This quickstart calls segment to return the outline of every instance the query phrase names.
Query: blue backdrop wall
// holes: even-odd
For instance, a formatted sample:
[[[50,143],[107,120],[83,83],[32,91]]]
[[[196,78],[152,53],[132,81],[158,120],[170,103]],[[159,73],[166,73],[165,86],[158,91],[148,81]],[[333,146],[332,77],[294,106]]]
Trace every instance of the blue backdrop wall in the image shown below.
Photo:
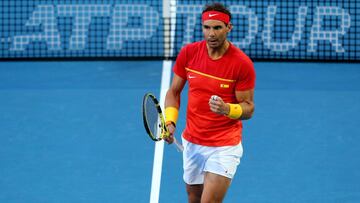
[[[83,57],[164,57],[167,49],[171,57],[175,57],[181,47],[185,44],[202,38],[200,17],[204,4],[209,1],[195,0],[169,1],[171,14],[164,17],[163,1],[153,0],[129,0],[125,1],[107,0],[47,0],[39,1],[17,0],[1,0],[0,5],[0,58],[43,58],[66,57],[72,58]],[[328,1],[324,0],[282,1],[278,0],[270,1],[266,0],[250,1],[227,0],[222,2],[230,8],[233,16],[232,21],[234,28],[229,36],[230,40],[254,59],[340,60],[349,60],[356,61],[360,60],[360,1],[352,0],[338,0]]]

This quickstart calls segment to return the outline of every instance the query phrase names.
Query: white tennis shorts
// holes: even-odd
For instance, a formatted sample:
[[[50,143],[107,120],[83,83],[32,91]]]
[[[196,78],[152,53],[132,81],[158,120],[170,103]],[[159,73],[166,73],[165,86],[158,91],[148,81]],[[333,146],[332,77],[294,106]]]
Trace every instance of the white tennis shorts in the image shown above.
[[[184,148],[183,155],[183,165],[184,173],[183,178],[185,182],[190,185],[197,184],[203,184],[205,172],[209,172],[230,178],[231,180],[235,174],[241,158],[243,153],[243,148],[241,142],[235,146],[213,147],[203,146],[199,145],[189,142],[183,138],[182,140]]]

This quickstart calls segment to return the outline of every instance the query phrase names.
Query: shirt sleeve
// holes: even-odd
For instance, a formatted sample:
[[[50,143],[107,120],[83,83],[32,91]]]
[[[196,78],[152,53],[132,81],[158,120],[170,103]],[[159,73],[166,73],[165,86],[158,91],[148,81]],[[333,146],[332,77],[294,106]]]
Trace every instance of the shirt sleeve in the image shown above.
[[[255,82],[256,76],[254,66],[252,61],[248,58],[246,59],[245,59],[240,69],[240,72],[239,77],[237,81],[235,89],[238,91],[243,91],[253,89],[255,86]]]
[[[173,68],[174,73],[181,77],[181,78],[186,79],[186,70],[187,56],[187,48],[186,46],[182,48],[177,57],[175,64]]]

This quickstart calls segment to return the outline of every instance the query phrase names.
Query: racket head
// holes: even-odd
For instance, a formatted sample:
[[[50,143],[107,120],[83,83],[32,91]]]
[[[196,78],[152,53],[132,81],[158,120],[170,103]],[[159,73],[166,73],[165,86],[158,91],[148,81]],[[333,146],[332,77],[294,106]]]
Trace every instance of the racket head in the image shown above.
[[[143,98],[142,112],[143,114],[143,121],[145,129],[150,138],[154,141],[158,141],[162,140],[164,132],[166,132],[165,122],[159,102],[156,98],[152,93],[146,93]]]

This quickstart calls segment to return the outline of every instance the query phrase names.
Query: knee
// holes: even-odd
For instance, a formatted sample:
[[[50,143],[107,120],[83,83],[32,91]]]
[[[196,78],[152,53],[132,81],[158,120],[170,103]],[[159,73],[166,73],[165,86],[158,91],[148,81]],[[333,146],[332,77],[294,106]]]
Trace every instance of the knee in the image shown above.
[[[215,197],[211,197],[203,196],[201,198],[201,203],[222,203],[222,198]]]
[[[187,184],[186,189],[188,196],[188,202],[191,203],[200,203],[201,201],[201,199],[203,187],[202,185],[188,185]]]

